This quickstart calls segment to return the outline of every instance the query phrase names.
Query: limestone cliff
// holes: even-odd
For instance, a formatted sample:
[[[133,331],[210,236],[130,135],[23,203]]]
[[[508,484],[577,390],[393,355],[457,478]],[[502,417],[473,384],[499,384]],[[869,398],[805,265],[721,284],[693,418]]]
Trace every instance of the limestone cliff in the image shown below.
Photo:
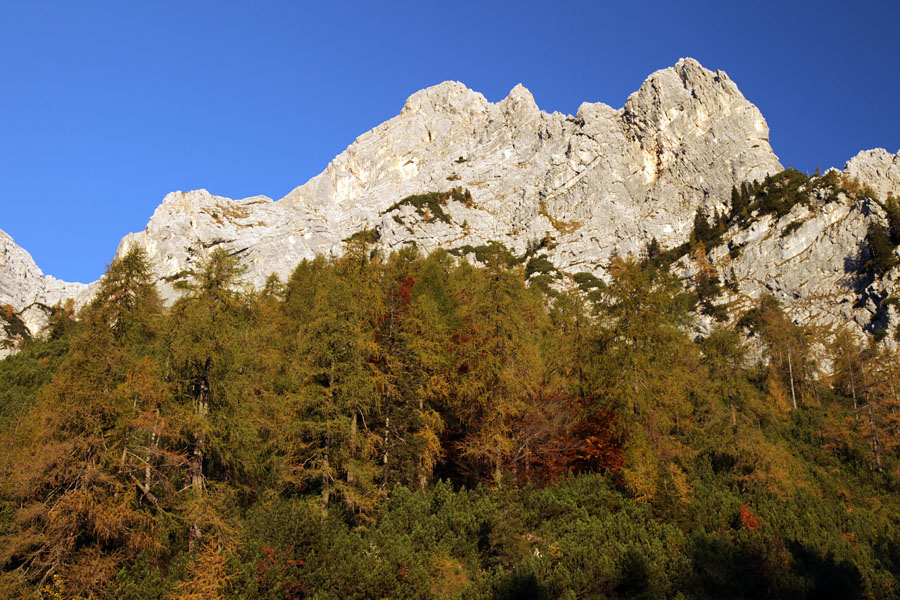
[[[146,248],[154,264],[164,297],[175,298],[174,284],[216,246],[241,255],[250,285],[260,286],[272,272],[284,279],[301,259],[342,253],[345,240],[360,230],[371,229],[386,252],[410,243],[426,251],[439,247],[451,249],[499,241],[520,255],[544,240],[546,257],[562,272],[590,271],[600,276],[611,254],[639,253],[653,237],[667,248],[686,242],[698,209],[709,216],[728,212],[732,187],[783,170],[770,146],[766,121],[723,71],[709,71],[692,59],[682,59],[672,67],[653,73],[619,110],[603,104],[582,103],[575,116],[542,112],[527,89],[518,85],[501,102],[493,103],[458,82],[446,82],[413,94],[397,116],[359,137],[320,174],[277,201],[261,196],[232,201],[203,190],[168,194],[143,231],[125,236],[118,252],[136,244]],[[709,257],[733,291],[723,301],[735,311],[765,291],[777,295],[799,321],[850,322],[869,329],[892,316],[880,303],[894,289],[895,272],[870,283],[852,279],[850,265],[859,259],[868,219],[884,219],[878,204],[844,197],[810,199],[779,219],[768,214],[734,224]],[[83,303],[91,288],[45,278],[28,255],[4,235],[0,238],[0,284],[0,301],[21,309],[36,302],[53,303],[70,295]],[[881,196],[900,193],[900,157],[875,149],[861,153],[846,165],[846,174],[866,182]],[[453,189],[466,189],[437,206],[411,196]],[[688,280],[694,271],[689,259],[682,259],[678,271]]]
[[[216,245],[242,254],[250,283],[259,286],[273,271],[284,278],[301,258],[341,253],[344,240],[361,229],[375,229],[385,250],[413,243],[425,251],[500,241],[518,253],[549,235],[556,240],[550,258],[560,269],[597,271],[612,252],[637,252],[653,236],[664,244],[679,244],[688,233],[697,207],[725,209],[733,183],[759,178],[782,169],[769,144],[767,125],[758,110],[746,100],[725,73],[708,71],[691,59],[682,59],[673,67],[654,73],[619,111],[602,104],[583,104],[575,117],[540,111],[527,89],[517,85],[505,99],[495,104],[457,82],[447,82],[411,95],[398,116],[362,135],[321,173],[277,202],[261,197],[232,201],[202,191],[170,194],[153,216],[145,231],[125,237],[119,251],[135,243],[147,248],[163,278],[166,296],[175,294],[169,285]],[[471,202],[449,202],[439,216],[400,200],[412,195],[458,187],[471,192]]]
[[[12,237],[0,229],[0,359],[17,349],[26,335],[39,335],[46,324],[50,308],[70,298],[79,306],[89,300],[93,289],[91,285],[64,282],[43,274],[29,253],[15,243]]]

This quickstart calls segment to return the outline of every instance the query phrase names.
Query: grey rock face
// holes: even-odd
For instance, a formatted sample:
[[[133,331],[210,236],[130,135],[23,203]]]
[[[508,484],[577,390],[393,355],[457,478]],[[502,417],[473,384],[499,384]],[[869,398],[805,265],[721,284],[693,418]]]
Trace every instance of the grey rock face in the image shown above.
[[[119,251],[138,243],[148,250],[163,281],[165,297],[175,295],[170,284],[217,245],[241,254],[248,268],[247,281],[259,287],[272,272],[284,278],[299,260],[318,254],[335,255],[343,250],[343,241],[362,229],[375,228],[386,251],[411,243],[426,251],[500,241],[518,253],[549,235],[557,242],[549,258],[562,269],[598,271],[613,252],[636,252],[655,236],[662,244],[679,244],[688,233],[696,208],[725,209],[733,183],[757,178],[782,169],[768,142],[768,128],[762,116],[724,72],[710,72],[691,59],[683,59],[673,67],[653,73],[619,111],[602,104],[583,104],[575,117],[540,111],[527,89],[517,85],[505,99],[495,104],[457,82],[446,82],[411,95],[398,116],[362,135],[321,173],[277,202],[261,197],[233,201],[201,191],[169,194],[153,216],[145,231],[125,237]],[[471,191],[472,203],[449,202],[446,221],[397,202],[407,196],[459,186]]]
[[[885,215],[878,201],[866,198],[855,200],[842,193],[831,199],[811,186],[807,190],[810,200],[808,205],[797,203],[789,213],[778,219],[771,215],[762,216],[747,227],[734,227],[726,234],[723,244],[709,253],[721,279],[738,288],[724,299],[732,315],[738,315],[763,294],[770,294],[780,301],[795,322],[820,326],[832,331],[842,327],[853,333],[874,332],[881,329],[895,330],[900,320],[900,314],[883,300],[900,294],[900,266],[879,277],[866,272],[865,263],[870,257],[866,239],[868,225],[873,220],[886,226]],[[843,175],[869,185],[881,199],[900,194],[900,160],[881,149],[862,152],[847,163]],[[686,278],[698,270],[686,259],[681,262],[680,273]]]
[[[720,278],[737,284],[739,291],[727,299],[736,314],[751,307],[750,302],[768,293],[777,298],[796,322],[824,326],[853,325],[854,331],[869,325],[875,310],[856,307],[856,269],[860,260],[860,241],[865,238],[868,214],[873,210],[869,204],[851,201],[842,195],[836,202],[814,204],[811,209],[800,204],[779,220],[768,214],[747,229],[729,232],[725,244],[713,250],[711,256],[720,273]],[[736,259],[729,256],[729,246],[741,249]],[[794,229],[786,234],[789,225]]]
[[[0,310],[5,306],[10,306],[16,311],[15,315],[26,327],[32,336],[39,336],[48,323],[49,307],[65,301],[70,298],[79,306],[87,302],[93,293],[94,284],[66,283],[49,276],[45,276],[36,265],[29,253],[17,245],[9,235],[0,230]],[[9,321],[0,314],[0,359],[18,350],[22,340],[20,336],[10,335],[8,329]]]
[[[894,155],[881,148],[863,151],[848,161],[845,167],[845,173],[851,177],[855,177],[871,186],[881,199],[885,199],[890,194],[896,195],[900,194],[900,152]]]
[[[47,305],[39,303],[35,303],[26,307],[18,313],[18,316],[30,332],[31,336],[37,338],[44,339],[49,336],[47,329],[50,322],[51,310]]]
[[[63,282],[50,276],[45,276],[35,263],[29,253],[17,245],[9,235],[0,230],[0,305],[7,304],[19,310],[34,303],[40,303],[51,306],[70,298],[80,305],[89,299],[93,289],[90,285]]]
[[[44,285],[44,276],[27,251],[15,244],[14,240],[7,234],[0,229],[0,304],[6,304],[20,308],[35,301],[42,293]]]

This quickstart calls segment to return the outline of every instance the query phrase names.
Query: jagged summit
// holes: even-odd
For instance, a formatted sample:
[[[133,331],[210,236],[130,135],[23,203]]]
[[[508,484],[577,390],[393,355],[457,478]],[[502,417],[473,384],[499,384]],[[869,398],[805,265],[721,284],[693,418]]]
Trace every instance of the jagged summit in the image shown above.
[[[883,198],[890,194],[900,195],[900,151],[893,155],[883,148],[862,151],[848,161],[845,166],[845,170],[851,177],[855,177],[869,184],[879,196]]]
[[[231,201],[202,190],[168,194],[143,231],[124,237],[119,252],[137,243],[146,248],[156,268],[164,296],[174,298],[173,282],[217,246],[239,253],[248,269],[248,282],[259,287],[272,272],[284,278],[303,257],[341,254],[346,239],[362,229],[376,229],[380,245],[387,251],[412,243],[426,252],[438,247],[457,248],[499,241],[520,255],[544,240],[553,240],[544,251],[556,268],[568,272],[589,271],[602,276],[604,264],[613,253],[638,253],[654,238],[667,248],[686,241],[698,209],[708,216],[728,211],[732,187],[784,169],[770,147],[766,120],[724,72],[707,70],[695,60],[684,57],[673,66],[652,73],[619,110],[602,103],[582,103],[575,116],[543,112],[525,86],[517,85],[496,104],[459,82],[447,81],[412,94],[397,116],[361,135],[318,175],[277,201],[262,196]],[[847,164],[848,173],[869,181],[883,194],[897,187],[900,160],[882,150],[859,154]],[[449,201],[438,213],[404,199],[417,194],[446,191],[457,186],[470,191],[470,201]],[[0,286],[23,288],[15,297],[17,304],[45,281],[39,274],[25,280],[7,268]],[[788,289],[747,264],[747,294],[752,297],[767,289]]]
[[[67,298],[72,298],[80,302],[87,301],[90,292],[87,285],[80,283],[67,283],[45,275],[35,263],[30,253],[16,244],[11,236],[0,229],[0,305],[10,305],[18,309],[37,303],[52,305]]]
[[[724,206],[733,182],[760,177],[782,168],[768,145],[764,119],[729,80],[686,58],[672,67],[653,73],[620,111],[599,103],[582,105],[577,118],[540,111],[528,89],[517,84],[504,99],[494,104],[459,82],[444,82],[411,95],[398,116],[361,135],[320,174],[276,202],[260,199],[229,200],[201,191],[170,194],[153,215],[145,231],[125,237],[120,248],[136,243],[146,246],[162,278],[181,273],[213,247],[223,245],[245,253],[251,283],[260,284],[271,271],[285,276],[298,260],[318,253],[339,254],[343,240],[361,228],[378,227],[386,249],[413,242],[428,250],[438,246],[477,245],[495,239],[521,251],[549,233],[560,240],[553,258],[565,267],[596,270],[613,250],[635,251],[654,235],[665,243],[680,243],[698,205]],[[429,220],[406,207],[384,212],[405,196],[457,186],[469,189],[474,201],[471,206],[450,206],[448,222]],[[664,113],[677,102],[678,114]]]
[[[409,113],[417,113],[432,114],[436,112],[469,111],[479,112],[484,111],[489,103],[483,95],[470,89],[462,83],[455,81],[447,81],[421,90],[411,95],[407,100],[400,114],[402,116]]]

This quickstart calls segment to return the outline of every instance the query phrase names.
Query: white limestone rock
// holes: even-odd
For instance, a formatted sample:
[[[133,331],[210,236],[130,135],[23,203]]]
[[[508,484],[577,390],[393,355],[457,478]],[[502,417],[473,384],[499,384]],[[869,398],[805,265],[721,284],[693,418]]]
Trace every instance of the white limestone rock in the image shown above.
[[[598,271],[613,252],[638,252],[653,236],[666,245],[679,244],[688,233],[696,208],[723,209],[729,200],[731,187],[737,182],[759,178],[782,168],[769,146],[766,121],[723,72],[710,72],[691,59],[682,59],[673,67],[653,73],[620,111],[601,104],[582,104],[576,117],[540,111],[529,91],[519,84],[501,102],[491,103],[459,82],[446,82],[411,95],[398,116],[361,136],[320,174],[276,202],[260,197],[233,201],[201,191],[169,194],[153,216],[145,231],[125,237],[119,252],[133,244],[144,245],[153,259],[167,298],[175,297],[170,281],[185,272],[217,245],[240,254],[248,267],[247,282],[259,287],[273,271],[284,279],[300,259],[341,253],[344,239],[365,228],[375,228],[386,251],[412,242],[424,251],[500,241],[518,253],[549,234],[558,242],[549,258],[562,269]],[[474,201],[470,207],[453,201],[445,209],[449,223],[418,213],[407,205],[391,209],[401,199],[416,194],[445,190],[458,186],[469,189]]]
[[[11,236],[0,229],[0,359],[18,351],[27,336],[35,337],[40,336],[48,323],[50,307],[58,304],[63,304],[70,298],[77,307],[85,304],[92,294],[95,284],[67,283],[43,274],[34,262],[30,254],[15,243]],[[16,319],[26,326],[27,332],[24,336],[14,332],[18,329],[11,324]],[[3,315],[10,309],[14,316],[8,319]]]
[[[19,312],[18,316],[27,328],[33,338],[43,339],[47,339],[49,333],[48,328],[52,311],[51,307],[41,303],[33,303]]]
[[[44,289],[43,274],[34,262],[30,254],[22,248],[17,245],[11,237],[0,229],[0,304],[7,304],[16,308],[20,308],[37,300]]]
[[[721,280],[733,283],[739,290],[724,299],[735,318],[763,294],[770,294],[780,301],[795,322],[821,326],[830,332],[842,327],[859,335],[887,328],[890,333],[896,330],[900,316],[894,309],[882,302],[890,296],[900,296],[900,266],[878,278],[865,274],[864,262],[870,258],[865,236],[871,220],[886,225],[885,215],[878,202],[867,198],[854,200],[840,192],[834,200],[811,192],[809,204],[798,204],[779,220],[768,214],[746,228],[733,227],[726,235],[723,244],[710,253]],[[893,160],[882,150],[862,152],[848,163],[843,175],[857,178],[883,195],[900,195],[900,180],[891,180]],[[681,263],[681,276],[688,277],[694,272],[688,260]],[[729,256],[729,248],[735,248],[736,257]],[[895,343],[889,336],[888,343]]]
[[[875,191],[879,198],[883,200],[890,194],[896,195],[900,194],[900,152],[893,154],[882,148],[877,148],[860,152],[846,163],[845,172],[848,176],[856,178],[868,184]]]
[[[93,288],[89,285],[63,282],[50,276],[45,276],[37,266],[29,253],[17,245],[9,235],[0,229],[0,305],[8,304],[18,310],[35,303],[40,303],[50,306],[61,303],[70,298],[79,306],[83,304],[90,298]]]

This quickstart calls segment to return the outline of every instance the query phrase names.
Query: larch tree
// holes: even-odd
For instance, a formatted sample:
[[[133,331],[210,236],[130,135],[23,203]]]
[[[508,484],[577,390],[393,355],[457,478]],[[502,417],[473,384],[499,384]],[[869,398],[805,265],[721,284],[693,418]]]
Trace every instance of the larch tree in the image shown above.
[[[703,355],[702,362],[708,369],[705,374],[709,393],[713,396],[716,406],[721,406],[727,415],[726,419],[716,418],[710,419],[715,423],[727,422],[733,434],[737,433],[740,425],[754,425],[759,422],[761,410],[758,391],[749,380],[747,370],[748,350],[738,331],[718,325],[700,342],[700,348]]]
[[[513,428],[514,420],[524,412],[534,397],[544,376],[536,334],[539,328],[538,321],[545,315],[539,295],[525,287],[522,269],[509,267],[498,257],[490,257],[485,269],[477,269],[465,264],[454,272],[454,290],[458,303],[459,325],[452,337],[455,367],[452,396],[452,410],[461,428],[466,432],[461,445],[461,456],[477,471],[492,473],[495,480],[499,478],[503,463],[513,455],[516,445]]]
[[[686,335],[693,300],[673,275],[634,260],[615,257],[608,268],[611,279],[598,306],[600,323],[598,343],[601,347],[595,379],[598,398],[602,406],[617,413],[617,422],[626,434],[624,476],[626,484],[638,499],[651,499],[663,490],[684,500],[688,489],[682,458],[687,450],[678,437],[695,427],[690,418],[694,410],[692,399],[698,385],[699,353]]]
[[[246,302],[237,289],[243,269],[236,256],[217,248],[181,286],[185,293],[172,307],[165,336],[172,401],[173,419],[180,425],[170,438],[174,451],[180,452],[183,460],[183,487],[187,493],[181,511],[189,530],[189,541],[192,549],[202,539],[204,543],[227,539],[230,526],[222,516],[223,488],[219,483],[227,480],[234,490],[253,486],[259,461],[253,397],[244,394],[244,365],[247,361],[250,315]]]
[[[423,260],[416,249],[405,249],[392,255],[386,266],[382,288],[384,313],[378,318],[376,334],[379,346],[379,359],[374,366],[378,372],[379,393],[382,397],[384,434],[379,455],[384,468],[383,481],[386,488],[397,482],[424,489],[443,454],[441,441],[444,425],[441,409],[445,405],[449,389],[450,358],[445,346],[450,334],[433,297],[419,285]]]
[[[785,313],[776,299],[771,296],[763,296],[759,301],[757,306],[746,314],[741,321],[753,334],[758,334],[765,345],[768,357],[768,385],[773,401],[786,411],[797,410],[805,401],[814,400],[818,393],[817,381],[818,361],[814,349],[820,337],[814,329],[797,325]]]
[[[300,324],[297,350],[304,384],[293,398],[294,421],[289,429],[291,459],[286,476],[298,486],[319,488],[323,506],[327,507],[334,496],[352,512],[363,519],[374,509],[383,494],[378,485],[381,469],[377,456],[382,436],[378,426],[381,418],[380,381],[372,363],[380,360],[374,325],[375,316],[379,313],[376,266],[370,263],[368,249],[363,246],[350,249],[334,266],[320,273],[309,307],[309,319]]]
[[[8,490],[20,505],[13,532],[3,540],[0,560],[8,567],[19,568],[26,578],[40,585],[53,575],[66,594],[91,596],[101,590],[122,563],[142,551],[159,551],[153,520],[158,508],[156,481],[146,471],[154,460],[154,433],[160,425],[156,416],[166,388],[152,350],[161,314],[161,303],[154,286],[145,252],[136,246],[112,262],[101,282],[97,294],[81,314],[68,355],[20,427],[18,450],[12,460]]]

